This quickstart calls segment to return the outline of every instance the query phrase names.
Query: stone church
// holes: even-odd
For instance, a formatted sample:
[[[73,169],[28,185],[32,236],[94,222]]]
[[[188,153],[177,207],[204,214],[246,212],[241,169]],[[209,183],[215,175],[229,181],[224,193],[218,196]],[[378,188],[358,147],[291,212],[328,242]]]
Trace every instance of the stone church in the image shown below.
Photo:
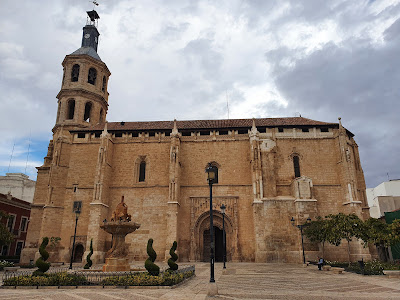
[[[205,169],[210,164],[218,168],[218,183],[213,185],[213,212],[216,261],[222,261],[222,214],[219,206],[226,205],[225,224],[228,261],[283,262],[303,262],[300,230],[291,224],[291,218],[301,225],[309,218],[342,212],[356,214],[365,219],[369,214],[365,191],[366,187],[357,145],[351,132],[338,123],[328,123],[300,117],[248,119],[130,122],[107,122],[109,69],[97,54],[98,38],[97,21],[99,17],[95,11],[90,11],[86,25],[83,29],[82,46],[64,58],[62,87],[57,96],[58,108],[53,134],[43,166],[38,167],[37,181],[26,244],[20,261],[27,262],[38,257],[38,248],[43,237],[62,237],[58,246],[50,250],[51,261],[68,262],[73,250],[75,261],[85,260],[92,239],[94,251],[92,259],[95,263],[103,262],[105,253],[111,246],[111,236],[100,229],[103,220],[108,220],[123,195],[133,221],[141,224],[140,229],[127,236],[131,261],[143,261],[147,258],[146,247],[148,239],[152,237],[159,260],[167,259],[173,241],[178,241],[179,261],[207,261],[209,257],[210,231],[209,190]],[[326,260],[347,260],[347,246],[326,247]],[[369,251],[355,240],[351,245],[352,260],[370,258]],[[319,246],[305,240],[306,259],[315,259],[321,253]],[[72,249],[75,224],[75,211],[79,207],[81,212],[77,225],[75,249]]]

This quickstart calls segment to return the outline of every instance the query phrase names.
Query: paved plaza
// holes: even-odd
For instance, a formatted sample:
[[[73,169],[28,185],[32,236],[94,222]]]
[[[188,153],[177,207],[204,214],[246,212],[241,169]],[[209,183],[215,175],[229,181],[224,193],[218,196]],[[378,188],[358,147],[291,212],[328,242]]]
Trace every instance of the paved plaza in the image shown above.
[[[227,263],[227,274],[222,274],[222,264],[217,263],[215,270],[219,294],[211,299],[400,299],[400,278],[388,278],[384,276],[364,276],[351,273],[335,274],[330,271],[318,271],[316,266],[303,267],[302,265],[290,264]],[[0,299],[40,299],[81,300],[92,299],[99,300],[122,299],[136,299],[140,300],[157,299],[208,299],[206,295],[207,291],[210,271],[207,263],[196,263],[196,276],[176,288],[131,288],[127,289],[119,288],[97,288],[41,289],[0,289]]]

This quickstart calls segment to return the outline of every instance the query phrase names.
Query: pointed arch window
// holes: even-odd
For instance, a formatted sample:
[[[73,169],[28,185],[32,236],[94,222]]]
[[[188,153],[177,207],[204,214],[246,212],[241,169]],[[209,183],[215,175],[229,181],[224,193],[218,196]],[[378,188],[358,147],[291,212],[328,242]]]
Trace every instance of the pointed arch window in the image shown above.
[[[69,100],[68,103],[68,112],[67,110],[68,116],[67,114],[68,119],[72,120],[73,119],[74,119],[75,104],[75,100]]]
[[[107,91],[106,90],[106,82],[107,84],[106,76],[103,76],[102,89],[103,92]]]
[[[139,182],[145,182],[146,168],[146,163],[143,159],[140,163],[139,168]]]
[[[91,111],[92,107],[92,103],[90,102],[86,102],[85,106],[84,117],[84,121],[86,121],[90,122]]]
[[[293,162],[294,168],[295,178],[299,177],[301,176],[300,169],[299,160],[299,156],[295,155],[297,156],[293,156]]]
[[[89,69],[88,78],[88,83],[93,84],[91,85],[95,85],[97,76],[97,72],[95,68],[91,68]]]
[[[71,75],[71,81],[73,82],[77,82],[79,78],[80,66],[78,64],[74,64],[76,65],[73,65]]]
[[[103,110],[101,107],[99,115],[99,123],[102,123],[103,121]]]

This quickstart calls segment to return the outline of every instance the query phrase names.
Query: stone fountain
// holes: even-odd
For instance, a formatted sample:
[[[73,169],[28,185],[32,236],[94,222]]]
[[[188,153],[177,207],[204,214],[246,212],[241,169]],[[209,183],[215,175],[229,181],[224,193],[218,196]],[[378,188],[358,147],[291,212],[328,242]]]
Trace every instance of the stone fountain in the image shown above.
[[[125,236],[128,234],[133,232],[140,227],[140,224],[131,221],[131,215],[128,214],[127,210],[127,206],[124,202],[124,196],[122,196],[121,202],[117,206],[113,214],[110,222],[104,221],[104,224],[99,227],[108,233],[112,234],[112,248],[106,253],[105,264],[103,267],[103,272],[124,271],[130,271],[130,266],[128,258],[128,247],[125,241]]]

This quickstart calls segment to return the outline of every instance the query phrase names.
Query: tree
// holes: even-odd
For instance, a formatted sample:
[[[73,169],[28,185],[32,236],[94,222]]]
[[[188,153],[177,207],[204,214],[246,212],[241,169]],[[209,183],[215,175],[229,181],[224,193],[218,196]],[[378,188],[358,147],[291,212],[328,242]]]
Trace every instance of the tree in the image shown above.
[[[360,238],[363,236],[364,225],[362,220],[358,216],[354,214],[346,215],[342,213],[334,215],[331,214],[326,217],[329,224],[330,232],[328,236],[328,242],[336,246],[340,245],[343,238],[347,241],[348,251],[348,256],[349,264],[350,266],[350,243],[353,237]]]
[[[4,245],[8,245],[12,243],[14,239],[14,235],[11,233],[9,231],[5,224],[1,223],[0,224],[0,248]],[[0,220],[3,218],[7,219],[10,217],[5,212],[1,211],[0,212]]]
[[[364,229],[361,238],[364,242],[364,247],[371,243],[377,247],[379,256],[381,260],[386,261],[388,260],[388,251],[387,247],[394,244],[398,241],[398,237],[395,233],[395,228],[385,222],[374,218],[370,218],[364,222]]]
[[[327,221],[328,220],[321,218],[323,217],[318,216],[315,221],[311,221],[309,225],[305,227],[304,232],[305,236],[312,242],[322,243],[322,257],[324,257],[324,248],[325,242],[329,240],[330,228],[328,227],[332,224]]]

